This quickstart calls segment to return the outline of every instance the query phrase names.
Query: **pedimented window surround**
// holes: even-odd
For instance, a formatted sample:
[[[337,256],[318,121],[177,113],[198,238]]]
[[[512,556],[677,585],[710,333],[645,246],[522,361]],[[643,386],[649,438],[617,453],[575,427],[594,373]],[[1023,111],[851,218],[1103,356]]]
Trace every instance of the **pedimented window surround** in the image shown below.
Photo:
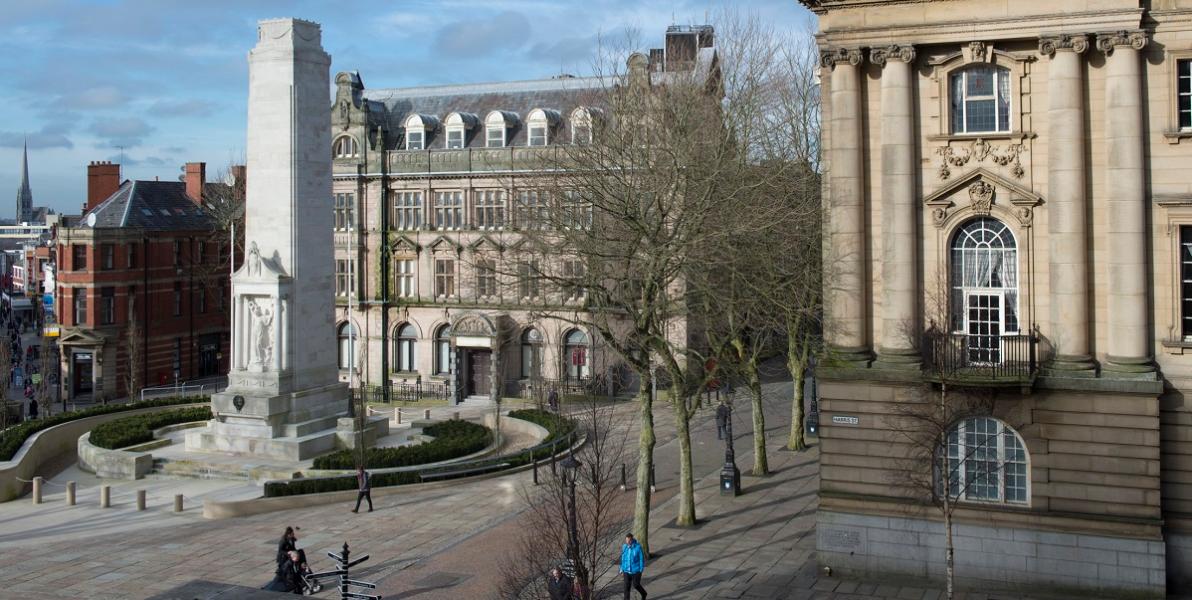
[[[1035,136],[1031,131],[1029,105],[1029,86],[1024,90],[1023,82],[1030,74],[1029,67],[1037,59],[1034,54],[1009,52],[997,49],[990,43],[974,41],[965,45],[958,51],[930,60],[927,64],[932,67],[931,79],[936,83],[938,104],[937,121],[932,127],[936,132],[927,139],[934,141],[970,140],[978,138],[991,139],[1021,139]],[[951,130],[950,83],[952,75],[971,66],[989,64],[1008,69],[1010,78],[1010,114],[1011,130],[1006,132],[963,133],[953,134]]]
[[[1167,281],[1155,281],[1161,290],[1164,283],[1169,293],[1167,311],[1157,311],[1156,318],[1160,321],[1156,324],[1163,333],[1162,345],[1168,353],[1183,354],[1192,350],[1192,340],[1186,340],[1183,334],[1182,327],[1183,314],[1182,301],[1181,227],[1192,226],[1192,193],[1180,195],[1156,195],[1152,198],[1156,206],[1154,217],[1155,221],[1163,225],[1166,239],[1161,242],[1166,246],[1168,257],[1166,261],[1160,262],[1160,257],[1156,256],[1158,270]]]

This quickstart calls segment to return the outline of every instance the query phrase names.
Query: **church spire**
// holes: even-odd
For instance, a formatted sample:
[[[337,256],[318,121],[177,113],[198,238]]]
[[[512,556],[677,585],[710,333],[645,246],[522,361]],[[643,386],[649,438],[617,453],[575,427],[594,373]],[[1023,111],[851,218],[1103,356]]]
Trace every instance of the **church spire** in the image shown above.
[[[22,172],[20,186],[18,191],[16,213],[15,217],[17,223],[28,221],[32,218],[32,194],[29,182],[28,164],[27,139],[23,145],[22,168]]]

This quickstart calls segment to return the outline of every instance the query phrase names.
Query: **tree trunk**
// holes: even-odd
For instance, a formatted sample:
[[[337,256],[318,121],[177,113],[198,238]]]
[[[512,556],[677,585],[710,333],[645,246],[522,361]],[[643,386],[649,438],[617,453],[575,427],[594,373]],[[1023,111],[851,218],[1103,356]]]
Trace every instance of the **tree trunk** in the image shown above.
[[[945,577],[946,589],[945,596],[946,600],[953,600],[954,594],[954,558],[953,535],[950,500],[949,496],[950,492],[946,487],[944,494],[944,509],[943,513],[945,530],[945,540],[946,564]]]
[[[793,393],[790,432],[787,448],[792,451],[802,451],[807,449],[804,425],[805,417],[804,400],[805,378],[805,369],[802,361],[792,354],[788,356],[788,367],[792,375],[794,389]]]
[[[645,556],[649,556],[649,527],[651,496],[651,475],[653,468],[653,452],[656,440],[655,436],[652,409],[652,374],[640,376],[641,386],[639,393],[640,414],[639,452],[635,496],[634,523],[633,530]]]
[[[756,361],[750,361],[748,365],[748,383],[752,404],[754,456],[754,462],[752,472],[753,476],[763,476],[769,474],[767,453],[766,454],[765,420],[761,384]]]
[[[678,385],[679,378],[675,377],[669,392],[674,411],[680,451],[679,460],[679,506],[676,521],[676,526],[693,526],[696,521],[692,461],[692,453],[690,433],[690,414],[686,407],[686,398],[683,397]]]

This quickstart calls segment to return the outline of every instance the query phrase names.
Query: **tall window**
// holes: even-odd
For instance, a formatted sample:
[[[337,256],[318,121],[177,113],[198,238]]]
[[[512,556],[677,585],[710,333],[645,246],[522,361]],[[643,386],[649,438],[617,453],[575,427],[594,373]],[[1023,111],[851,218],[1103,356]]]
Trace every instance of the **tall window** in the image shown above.
[[[397,328],[396,337],[396,347],[394,352],[396,359],[396,370],[402,372],[412,372],[416,370],[415,359],[416,331],[412,324],[406,323]]]
[[[75,325],[85,324],[87,320],[87,296],[85,288],[72,288],[72,293],[74,313],[74,319]]]
[[[1006,132],[1010,131],[1010,72],[1006,68],[989,65],[982,65],[968,68],[952,75],[950,79],[950,89],[953,133],[973,133]]]
[[[114,268],[114,244],[101,244],[101,252],[102,268],[106,270],[110,270]]]
[[[1192,59],[1182,59],[1177,61],[1177,101],[1178,125],[1181,130],[1192,130]]]
[[[137,243],[128,243],[127,246],[127,260],[126,267],[131,269],[136,266]]]
[[[196,295],[197,311],[200,313],[207,313],[207,307],[206,288],[201,284],[196,291]]]
[[[477,286],[477,294],[479,298],[493,298],[497,296],[497,285],[495,263],[489,259],[481,259],[476,262]]]
[[[101,324],[111,324],[115,323],[115,289],[112,287],[101,288]]]
[[[519,263],[517,268],[518,280],[518,288],[519,298],[526,300],[530,300],[537,299],[540,295],[540,283],[541,273],[539,269],[539,262],[536,260],[527,260]]]
[[[963,419],[956,423],[948,433],[946,460],[938,460],[937,480],[948,480],[948,492],[951,497],[961,500],[1013,504],[1027,504],[1029,499],[1027,457],[1023,442],[1016,432],[996,419],[985,417]]]
[[[406,150],[424,150],[424,142],[425,130],[410,130],[406,132]]]
[[[571,141],[573,144],[584,145],[589,144],[592,139],[592,111],[584,107],[577,107],[571,114],[570,120],[571,126]]]
[[[333,145],[333,156],[336,158],[345,158],[356,157],[358,154],[358,147],[355,139],[350,136],[343,136],[336,139]]]
[[[181,316],[182,312],[182,286],[181,282],[174,282],[173,295],[173,316]]]
[[[570,190],[565,192],[562,205],[563,213],[563,223],[565,227],[573,229],[588,229],[592,223],[593,209],[591,201],[579,191]]]
[[[1013,234],[1005,224],[993,218],[983,217],[966,222],[955,235],[951,247],[951,286],[950,309],[952,330],[967,335],[968,360],[975,363],[1002,364],[1002,336],[1019,333],[1018,304],[1017,258],[1016,243]]]
[[[1181,330],[1183,339],[1187,341],[1192,341],[1192,225],[1180,226],[1180,264],[1182,320]]]
[[[198,240],[196,243],[196,262],[200,264],[205,263],[207,257],[206,254],[206,242],[202,240]]]
[[[577,328],[568,332],[564,339],[564,348],[565,372],[568,380],[586,380],[589,375],[589,359],[588,355],[589,343],[587,335]]]
[[[72,270],[85,270],[87,267],[87,259],[86,246],[81,244],[72,244]]]
[[[475,192],[474,223],[475,227],[479,229],[495,230],[503,228],[505,224],[505,205],[506,199],[504,190],[482,190]]]
[[[581,260],[573,259],[564,260],[563,267],[563,276],[564,280],[562,292],[564,300],[569,301],[575,301],[582,300],[586,294],[586,290],[583,284],[585,272],[584,264]]]
[[[355,347],[353,343],[357,338],[357,333],[351,323],[343,323],[339,328],[337,333],[338,349],[338,365],[339,369],[344,370],[350,369],[353,363]]]
[[[435,374],[440,375],[445,375],[453,372],[451,345],[450,335],[451,335],[450,325],[443,325],[437,330],[434,341],[435,357],[434,364]]]
[[[438,298],[452,298],[456,296],[455,283],[455,260],[451,259],[441,259],[435,259],[435,296]]]
[[[548,193],[536,190],[520,190],[518,194],[515,210],[515,226],[523,230],[543,228],[547,225],[549,216]]]
[[[349,260],[345,259],[336,259],[335,264],[336,268],[335,287],[335,294],[339,297],[347,297],[350,291],[351,285],[351,264]]]
[[[527,328],[523,334],[521,340],[521,378],[526,379],[537,378],[541,376],[541,352],[543,340],[540,332],[534,328]]]
[[[338,193],[334,195],[334,218],[335,228],[339,230],[350,230],[355,228],[355,220],[354,215],[355,201],[353,193]]]
[[[463,191],[450,191],[448,192],[436,192],[434,206],[434,225],[437,230],[452,230],[459,229],[462,225]]]
[[[394,193],[393,228],[400,230],[416,230],[421,228],[422,204],[422,192],[410,191]]]
[[[406,298],[414,297],[416,293],[415,282],[415,260],[411,259],[400,259],[396,261],[396,290],[399,297]]]

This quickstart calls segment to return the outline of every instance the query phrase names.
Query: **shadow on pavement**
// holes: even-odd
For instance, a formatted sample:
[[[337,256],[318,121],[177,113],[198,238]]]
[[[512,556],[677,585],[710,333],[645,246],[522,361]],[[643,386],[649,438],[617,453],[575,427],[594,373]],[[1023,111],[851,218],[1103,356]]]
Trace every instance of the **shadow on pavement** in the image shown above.
[[[286,593],[268,591],[257,588],[203,580],[193,580],[182,585],[150,597],[146,600],[268,600],[294,596]]]

